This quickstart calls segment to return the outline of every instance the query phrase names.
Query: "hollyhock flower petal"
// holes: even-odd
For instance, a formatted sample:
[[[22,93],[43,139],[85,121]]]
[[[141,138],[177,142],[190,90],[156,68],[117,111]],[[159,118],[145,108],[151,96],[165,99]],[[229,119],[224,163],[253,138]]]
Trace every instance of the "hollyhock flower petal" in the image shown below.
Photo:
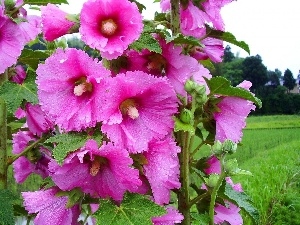
[[[221,223],[227,222],[232,225],[241,225],[243,224],[243,220],[240,214],[239,215],[240,208],[230,202],[226,201],[225,200],[225,204],[229,206],[228,207],[222,206],[224,205],[217,204],[216,208],[215,206],[215,211],[216,215],[214,217],[214,223],[219,224],[223,224]]]
[[[16,66],[15,67],[13,72],[12,72],[13,74],[11,78],[11,82],[12,81],[18,84],[22,84],[26,77],[26,73],[23,67],[24,66],[18,65]]]
[[[71,21],[66,18],[67,14],[67,13],[58,8],[56,5],[48,3],[46,6],[41,6],[42,28],[43,33],[45,40],[49,41],[53,41],[58,38],[64,35],[69,33],[70,29],[77,23]]]
[[[18,159],[13,162],[14,177],[17,183],[23,183],[27,178],[30,174],[34,173],[39,175],[43,178],[47,177],[49,175],[48,168],[48,164],[50,160],[51,156],[50,151],[44,148],[41,148],[39,153],[40,153],[39,159],[33,162],[30,161],[27,157],[23,156],[19,157]],[[13,134],[13,141],[12,139],[13,146],[12,153],[14,154],[18,154],[22,152],[28,146],[30,141],[35,141],[36,139],[33,134],[27,131],[20,131],[17,133]]]
[[[224,97],[218,105],[220,112],[214,113],[214,118],[216,122],[216,139],[222,142],[228,139],[232,140],[232,141],[237,143],[241,141],[242,135],[242,130],[246,125],[246,118],[250,112],[250,111],[255,109],[255,105],[251,102],[247,100],[241,98],[235,97]],[[243,85],[249,88],[249,82],[245,82],[241,84],[243,89]]]
[[[40,64],[37,70],[37,75],[38,95],[41,107],[41,108],[51,120],[55,122],[61,129],[68,131],[74,130],[78,131],[85,128],[94,126],[99,119],[101,113],[102,103],[99,99],[99,92],[101,89],[101,80],[111,75],[110,72],[104,68],[100,62],[91,58],[83,51],[71,48],[65,50],[59,49],[45,61],[45,64]]]
[[[224,23],[220,12],[222,7],[227,4],[233,1],[234,0],[207,0],[202,3],[204,10],[210,19],[216,29],[224,31]]]
[[[205,46],[203,47],[195,47],[191,53],[189,54],[193,57],[198,60],[204,60],[208,59],[208,58],[214,62],[219,63],[217,62],[222,62],[222,58],[224,54],[224,52],[223,41],[218,39],[208,37],[200,41]]]
[[[173,87],[178,94],[184,95],[185,97],[186,93],[184,89],[184,85],[185,81],[191,77],[193,73],[197,73],[199,70],[199,64],[197,60],[190,56],[181,54],[182,50],[181,46],[176,46],[172,43],[166,43],[166,41],[160,38],[158,38],[160,45],[162,49],[162,54],[155,53],[147,50],[143,50],[139,53],[131,51],[127,53],[128,63],[128,67],[127,69],[132,71],[136,70],[140,70],[153,75],[161,77],[162,76],[166,76]]]
[[[207,161],[207,163],[208,167],[204,169],[204,172],[209,175],[212,174],[220,174],[221,172],[221,165],[219,160],[216,156],[212,155]]]
[[[123,54],[124,50],[126,50],[130,44],[139,38],[143,28],[142,17],[135,3],[125,0],[126,1],[112,0],[108,1],[96,0],[90,0],[85,2],[80,13],[80,21],[81,25],[79,30],[83,41],[88,45],[99,50],[101,53],[102,57],[109,59],[114,59]]]
[[[31,16],[26,16],[26,22],[21,22],[19,25],[19,27],[23,35],[24,39],[26,43],[31,41],[35,39],[40,32],[41,34],[41,19],[39,16],[29,15]]]
[[[242,187],[240,183],[234,184],[231,178],[230,177],[226,177],[225,179],[227,183],[231,185],[234,190],[238,192],[243,192],[243,191]]]
[[[173,208],[174,207],[168,206],[170,207],[166,207],[167,212],[168,213],[164,215],[159,217],[153,217],[152,220],[153,224],[156,225],[174,225],[181,222],[184,218],[182,214],[178,212],[179,211]]]
[[[210,20],[207,15],[206,13],[201,10],[190,1],[189,0],[188,7],[185,9],[181,8],[180,11],[180,25],[181,31],[184,35],[188,36],[192,36],[196,38],[200,38],[202,37],[206,34],[206,30],[205,23],[210,22]]]
[[[103,121],[102,130],[108,136],[110,140],[129,149],[129,153],[135,153],[147,150],[149,141],[153,139],[161,139],[171,132],[174,126],[174,121],[172,117],[177,111],[177,98],[175,92],[165,78],[160,78],[149,75],[140,71],[129,71],[125,74],[121,74],[106,81],[107,83],[102,90],[101,101],[104,102],[101,121]]]
[[[56,188],[49,188],[51,189],[32,192],[22,192],[22,196],[24,200],[24,206],[26,210],[30,213],[38,213],[34,221],[34,225],[64,225],[68,224],[73,225],[80,225],[77,221],[80,214],[79,206],[75,205],[70,208],[66,208],[67,200],[68,202],[68,197],[64,196],[60,197],[56,197],[56,193],[60,190]]]
[[[170,0],[161,0],[160,3],[160,7],[162,10],[162,12],[166,12],[170,10],[171,8]]]
[[[170,200],[170,190],[180,188],[181,185],[179,181],[179,162],[177,154],[180,152],[180,148],[176,145],[175,141],[168,137],[164,140],[158,141],[153,141],[149,143],[149,149],[143,153],[148,163],[143,166],[145,175],[149,182],[153,193],[154,201],[158,204],[168,204]]]
[[[26,116],[26,120],[29,130],[34,134],[39,135],[37,136],[42,136],[42,134],[47,132],[53,129],[54,128],[54,124],[49,120],[41,109],[39,105],[33,105],[30,103],[26,103],[25,108]]]
[[[19,57],[24,46],[25,41],[22,37],[22,34],[20,29],[18,25],[10,20],[10,19],[3,15],[2,17],[0,14],[0,69],[0,74],[4,72],[7,68],[11,66],[17,62],[17,58]]]
[[[101,197],[103,198],[110,197],[118,201],[122,200],[125,191],[135,192],[142,183],[139,179],[139,174],[138,170],[131,168],[133,161],[129,156],[129,154],[125,149],[115,146],[112,143],[104,144],[99,148],[97,142],[93,140],[89,140],[84,147],[80,150],[70,154],[65,160],[63,165],[59,166],[54,160],[49,163],[49,169],[52,174],[52,178],[59,188],[63,190],[70,190],[76,187],[80,187],[84,193],[88,193],[95,197]]]

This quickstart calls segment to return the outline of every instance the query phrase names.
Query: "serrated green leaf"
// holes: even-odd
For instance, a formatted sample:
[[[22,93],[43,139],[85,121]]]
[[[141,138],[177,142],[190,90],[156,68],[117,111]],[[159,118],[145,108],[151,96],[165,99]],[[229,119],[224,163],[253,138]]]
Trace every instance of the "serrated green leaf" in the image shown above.
[[[259,218],[259,214],[258,210],[254,207],[251,200],[248,195],[247,195],[243,192],[238,192],[233,189],[232,186],[225,181],[224,181],[221,186],[219,190],[219,196],[223,197],[223,198],[232,202],[245,211],[251,218],[255,224],[258,224]]]
[[[175,121],[175,126],[174,131],[177,132],[181,130],[186,132],[190,132],[192,134],[196,133],[195,132],[195,130],[193,126],[194,125],[184,123],[179,119],[175,117],[174,119]]]
[[[60,164],[62,164],[64,160],[68,153],[75,151],[83,146],[87,140],[87,136],[80,133],[62,133],[64,134],[59,134],[52,137],[51,137],[44,142],[47,143],[57,143],[57,144],[53,150],[53,155],[56,161]]]
[[[262,104],[261,100],[248,91],[242,88],[238,87],[233,87],[230,85],[230,81],[223,77],[214,77],[210,79],[203,78],[205,79],[210,91],[210,95],[219,94],[217,95],[230,96],[239,97],[253,102],[261,108]]]
[[[47,52],[39,50],[34,50],[36,51],[29,49],[23,49],[23,50],[20,57],[19,58],[19,62],[20,62],[31,67],[32,69],[36,70],[40,62],[45,60],[49,55]]]
[[[6,101],[8,110],[9,112],[14,113],[16,110],[21,104],[24,99],[28,102],[30,102],[37,105],[38,101],[37,94],[37,90],[35,82],[35,76],[33,72],[29,71],[26,78],[22,84],[18,84],[13,82],[8,81],[3,84],[0,88],[0,96]]]
[[[243,41],[240,41],[236,40],[236,38],[232,33],[228,32],[221,31],[219,30],[215,30],[212,28],[207,26],[207,32],[209,37],[220,39],[227,42],[235,45],[241,48],[247,52],[250,56],[250,50],[248,44]]]
[[[53,136],[46,140],[45,143],[57,143],[57,144],[53,150],[53,155],[56,161],[60,164],[62,164],[65,158],[68,154],[69,153],[77,150],[83,146],[86,142],[87,140],[92,138],[97,141],[98,145],[102,140],[102,136],[99,134],[101,133],[94,132],[96,133],[92,136],[83,133],[71,132],[69,133],[64,133]]]
[[[67,0],[24,0],[25,5],[26,4],[37,5],[47,5],[48,3],[57,4],[68,4]]]
[[[156,21],[167,21],[166,14],[167,13],[161,13],[155,12],[154,19]]]
[[[134,49],[138,51],[140,51],[143,49],[147,49],[150,51],[158,53],[162,53],[162,50],[158,42],[152,35],[147,33],[143,33],[137,41],[133,42],[130,46],[130,48]]]
[[[180,33],[176,34],[175,36],[171,36],[171,37],[166,36],[166,41],[167,43],[172,42],[175,44],[184,44],[196,46],[202,46],[201,42],[198,39],[191,36],[186,36]]]
[[[17,201],[17,197],[13,195],[14,194],[10,191],[6,189],[2,189],[4,190],[0,190],[0,224],[3,225],[13,225],[15,224],[14,217],[14,213],[13,204],[16,199]]]
[[[94,216],[97,221],[97,225],[114,225],[118,224],[127,225],[153,225],[151,218],[160,216],[166,213],[166,211],[163,207],[156,204],[144,196],[138,194],[126,193],[122,202],[120,206],[115,205],[112,200],[104,199],[100,199],[100,208],[95,212]]]
[[[205,225],[209,224],[210,218],[209,220],[209,215],[207,214],[200,214],[195,212],[191,212],[192,221],[192,225]]]

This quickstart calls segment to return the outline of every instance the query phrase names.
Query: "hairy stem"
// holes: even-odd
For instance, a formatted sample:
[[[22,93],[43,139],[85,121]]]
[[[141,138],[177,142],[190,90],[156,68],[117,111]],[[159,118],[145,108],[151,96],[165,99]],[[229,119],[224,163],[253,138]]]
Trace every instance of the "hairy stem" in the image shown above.
[[[1,98],[0,99],[0,189],[6,189],[7,187],[7,165],[6,167],[7,159],[7,115],[6,105],[5,101]]]
[[[16,155],[15,155],[7,161],[7,166],[11,165],[12,163],[20,157],[26,155],[29,151],[35,147],[40,143],[44,142],[47,138],[47,136],[44,136],[42,137],[36,141],[31,144],[27,147],[20,153]]]
[[[180,0],[171,0],[171,29],[174,36],[179,33],[180,33],[180,24],[179,9],[180,5],[179,7]]]

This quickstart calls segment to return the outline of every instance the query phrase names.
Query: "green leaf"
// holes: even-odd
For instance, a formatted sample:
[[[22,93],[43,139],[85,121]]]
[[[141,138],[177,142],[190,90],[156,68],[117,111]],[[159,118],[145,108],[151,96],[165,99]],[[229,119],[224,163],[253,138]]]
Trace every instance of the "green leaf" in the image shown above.
[[[53,155],[56,160],[59,164],[62,164],[64,160],[68,153],[72,152],[77,150],[83,146],[87,140],[87,137],[79,133],[64,133],[48,138],[45,143],[53,143],[53,142],[57,143],[56,147],[53,150]]]
[[[205,78],[204,78],[206,81],[210,91],[210,95],[219,94],[217,95],[230,96],[239,97],[253,102],[261,108],[262,107],[262,103],[260,99],[256,97],[250,92],[242,88],[238,87],[233,87],[230,85],[230,81],[223,77],[214,77],[209,80]]]
[[[48,53],[44,51],[38,50],[23,49],[23,50],[20,57],[19,58],[19,62],[20,62],[29,66],[33,69],[36,70],[40,62],[45,60],[49,55]]]
[[[258,224],[259,218],[259,214],[258,210],[254,207],[251,200],[248,195],[247,195],[243,192],[238,192],[233,189],[232,186],[225,181],[224,181],[221,186],[219,190],[220,193],[219,196],[223,197],[223,198],[232,202],[244,210],[251,218],[255,224]]]
[[[2,189],[4,190],[0,190],[0,224],[3,225],[13,225],[15,224],[14,217],[14,213],[13,204],[16,199],[17,201],[17,197],[13,195],[14,194],[10,191],[6,189]]]
[[[175,126],[174,131],[177,132],[181,130],[186,132],[190,132],[192,134],[196,133],[195,132],[195,130],[193,126],[194,125],[184,123],[179,119],[175,117],[174,119],[175,121]]]
[[[133,42],[130,46],[130,48],[134,49],[138,51],[140,51],[143,49],[147,49],[150,51],[158,53],[162,53],[162,50],[158,42],[151,34],[147,33],[143,33],[137,41]]]
[[[37,5],[47,5],[48,3],[57,4],[68,4],[67,0],[24,0],[25,5],[26,4]]]
[[[53,155],[56,160],[59,164],[62,164],[64,160],[68,153],[75,151],[82,147],[86,142],[89,139],[94,138],[99,140],[100,138],[96,136],[95,137],[87,135],[82,133],[71,132],[69,133],[64,133],[53,136],[46,140],[45,143],[57,143],[57,144],[53,150]]]
[[[166,41],[167,43],[172,42],[175,44],[182,44],[180,45],[184,44],[196,46],[202,46],[201,42],[198,39],[191,36],[186,36],[180,33],[179,33],[174,36],[168,37],[170,36],[166,36]]]
[[[35,82],[35,75],[32,71],[28,71],[27,76],[25,80],[22,84],[18,84],[13,82],[8,81],[3,84],[0,88],[0,95],[6,101],[8,109],[9,112],[14,113],[16,110],[21,104],[24,99],[28,102],[30,102],[37,105],[38,101],[37,94],[37,90]]]
[[[206,214],[200,214],[195,212],[191,212],[192,221],[192,225],[205,225],[209,224],[210,220],[209,216],[206,212]]]
[[[220,39],[227,42],[235,45],[241,48],[247,52],[250,56],[250,50],[248,44],[247,45],[244,41],[240,41],[236,40],[236,37],[231,33],[230,32],[226,32],[218,30],[214,30],[213,28],[207,26],[207,32],[209,37],[211,37],[215,38]]]
[[[151,218],[160,216],[166,213],[165,209],[163,207],[156,204],[144,196],[138,194],[126,193],[122,202],[120,206],[115,205],[112,200],[104,199],[100,199],[100,208],[95,212],[94,216],[97,220],[97,224],[102,225],[114,225],[118,224],[127,225],[153,225]]]

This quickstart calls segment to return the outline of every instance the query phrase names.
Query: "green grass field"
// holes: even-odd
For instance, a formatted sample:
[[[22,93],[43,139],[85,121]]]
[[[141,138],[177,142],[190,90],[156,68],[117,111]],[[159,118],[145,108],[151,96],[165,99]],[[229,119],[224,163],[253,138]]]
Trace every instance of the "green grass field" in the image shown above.
[[[242,140],[242,146],[239,147],[237,153],[233,155],[238,161],[241,169],[252,171],[253,176],[242,176],[234,177],[235,182],[241,182],[246,193],[251,196],[255,205],[260,212],[261,216],[260,225],[300,225],[300,178],[299,174],[300,170],[300,116],[266,116],[262,117],[250,117],[247,121],[247,127],[244,131],[244,136]],[[250,225],[251,223],[249,219],[245,218],[245,224]]]

